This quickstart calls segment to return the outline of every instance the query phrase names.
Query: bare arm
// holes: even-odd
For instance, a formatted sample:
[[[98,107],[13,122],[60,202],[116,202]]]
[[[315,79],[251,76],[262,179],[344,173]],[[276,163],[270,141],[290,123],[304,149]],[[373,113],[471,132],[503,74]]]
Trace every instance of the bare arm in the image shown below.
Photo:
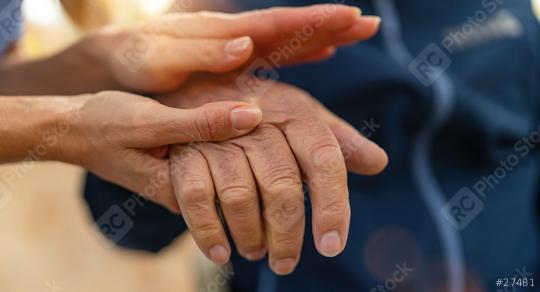
[[[372,18],[359,16],[356,8],[341,5],[316,5],[299,8],[278,8],[233,14],[203,12],[197,13],[172,13],[132,28],[109,27],[96,31],[62,52],[45,59],[29,62],[0,65],[0,95],[66,95],[88,93],[106,90],[120,90],[144,93],[168,92],[179,87],[192,72],[210,72],[217,73],[228,72],[238,68],[256,57],[265,57],[282,48],[297,37],[297,32],[306,27],[311,28],[311,37],[302,38],[302,46],[273,64],[279,65],[326,59],[332,55],[332,48],[368,38],[377,31],[378,26]]]
[[[0,64],[0,94],[7,95],[69,95],[94,92],[109,89],[122,89],[122,85],[117,82],[108,68],[106,61],[102,56],[104,47],[100,47],[100,43],[106,40],[99,40],[95,37],[89,37],[59,53],[43,59],[32,61],[22,61]]]
[[[97,94],[76,96],[18,97],[0,97],[0,163],[24,160],[55,160],[79,165],[112,182],[129,189],[178,213],[178,206],[174,196],[169,177],[169,160],[154,157],[150,154],[154,148],[177,143],[189,143],[195,141],[225,140],[249,133],[263,118],[257,107],[241,102],[229,102],[211,103],[192,110],[177,109],[164,106],[153,100],[141,96],[120,92],[102,92]]]
[[[49,97],[38,97],[34,98],[26,97],[11,97],[13,98],[0,97],[0,141],[0,163],[12,162],[25,159],[40,160],[61,160],[59,153],[59,143],[50,140],[48,135],[53,129],[57,129],[65,121],[67,126],[68,117],[70,113],[74,113],[78,103],[78,99],[71,99],[51,96]]]

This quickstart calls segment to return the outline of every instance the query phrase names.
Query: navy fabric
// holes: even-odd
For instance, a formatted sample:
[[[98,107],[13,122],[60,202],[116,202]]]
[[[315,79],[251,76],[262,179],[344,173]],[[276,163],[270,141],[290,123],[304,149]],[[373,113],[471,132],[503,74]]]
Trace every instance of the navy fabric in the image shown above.
[[[22,21],[21,10],[21,6],[22,0],[0,0],[0,55],[2,55],[11,43],[17,40],[21,33]]]
[[[411,0],[392,2],[399,16],[400,40],[413,57],[417,56],[431,43],[443,48],[444,36],[458,28],[463,31],[470,18],[478,19],[478,11],[484,11],[486,19],[476,23],[482,31],[481,37],[467,39],[445,51],[452,63],[445,73],[453,89],[450,93],[453,101],[447,118],[434,135],[427,154],[431,167],[429,175],[433,177],[445,200],[451,202],[455,194],[465,187],[472,191],[483,207],[470,223],[456,232],[464,255],[467,287],[479,291],[496,291],[495,280],[499,277],[535,274],[537,282],[540,261],[538,193],[539,161],[536,145],[515,147],[515,142],[539,130],[540,28],[532,13],[530,0],[505,1],[499,6],[496,1],[445,1]],[[231,283],[235,291],[392,291],[392,283],[399,285],[398,291],[444,291],[448,274],[444,240],[438,235],[441,227],[435,223],[434,216],[443,216],[443,211],[430,209],[420,195],[423,187],[418,183],[426,180],[414,159],[421,131],[436,114],[436,92],[432,85],[425,86],[408,67],[394,58],[386,38],[390,35],[383,31],[371,40],[339,51],[333,59],[321,63],[279,70],[279,79],[307,90],[332,110],[386,149],[391,162],[383,174],[375,177],[349,176],[349,184],[352,218],[349,240],[344,253],[333,259],[324,258],[315,251],[309,223],[300,263],[294,274],[279,278],[270,272],[265,261],[250,263],[233,254],[232,261],[236,273]],[[158,251],[187,228],[183,222],[160,207],[144,201],[135,212],[126,212],[135,224],[120,241],[120,245],[132,248]],[[99,218],[114,205],[124,206],[132,194],[89,174],[85,195],[95,217]],[[317,1],[244,1],[245,9],[275,6],[312,4]],[[366,14],[378,14],[373,1],[347,1],[353,5],[359,5]],[[519,158],[518,163],[500,173],[501,162],[515,156]],[[482,195],[473,187],[482,181],[490,183]],[[306,220],[311,220],[309,207]]]

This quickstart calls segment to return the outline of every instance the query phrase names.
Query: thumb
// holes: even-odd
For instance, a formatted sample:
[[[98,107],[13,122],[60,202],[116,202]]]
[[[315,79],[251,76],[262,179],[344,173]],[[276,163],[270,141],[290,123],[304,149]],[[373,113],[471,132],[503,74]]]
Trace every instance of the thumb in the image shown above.
[[[147,134],[141,135],[137,145],[132,146],[141,148],[154,147],[172,144],[178,144],[194,142],[213,141],[221,141],[226,140],[247,134],[257,126],[262,120],[262,112],[257,106],[243,102],[216,102],[206,104],[200,107],[192,109],[179,109],[165,106],[160,104],[155,104],[156,108],[152,109],[152,115],[155,117],[154,122],[148,124],[142,132]]]

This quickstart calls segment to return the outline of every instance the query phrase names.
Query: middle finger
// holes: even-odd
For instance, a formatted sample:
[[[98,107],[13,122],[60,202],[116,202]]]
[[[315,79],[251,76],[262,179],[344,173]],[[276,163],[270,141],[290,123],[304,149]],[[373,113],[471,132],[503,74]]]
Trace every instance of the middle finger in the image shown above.
[[[226,222],[239,253],[248,260],[258,260],[265,256],[266,253],[262,219],[260,214],[258,192],[249,163],[242,149],[235,145],[226,143],[201,143],[196,146],[205,156],[208,162],[221,208]]]
[[[303,241],[305,220],[304,215],[304,196],[301,183],[301,176],[294,157],[281,131],[273,125],[265,124],[260,126],[249,135],[232,140],[243,148],[252,167],[264,204],[264,215],[269,254],[269,263],[272,270],[279,275],[283,275],[291,273],[298,262]]]

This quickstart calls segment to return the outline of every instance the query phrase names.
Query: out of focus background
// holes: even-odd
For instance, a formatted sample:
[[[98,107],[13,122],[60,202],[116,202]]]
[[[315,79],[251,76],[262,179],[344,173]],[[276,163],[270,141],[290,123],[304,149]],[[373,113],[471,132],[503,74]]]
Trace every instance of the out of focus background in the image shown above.
[[[184,292],[209,290],[200,285],[205,285],[215,291],[223,291],[223,274],[213,274],[215,267],[201,255],[188,234],[181,237],[168,248],[158,255],[119,249],[113,246],[98,232],[81,194],[85,170],[69,165],[51,162],[29,162],[0,166],[0,177],[11,184],[0,184],[0,292],[119,291],[180,291]],[[37,58],[51,54],[69,45],[88,31],[110,23],[126,24],[141,21],[168,11],[173,3],[169,0],[121,0],[63,1],[67,12],[58,0],[23,0],[23,13],[25,20],[25,30],[16,52],[17,58]],[[189,6],[193,9],[203,9],[201,1]]]
[[[32,163],[5,165],[0,167],[0,177],[14,182],[8,186],[0,185],[0,291],[4,292],[117,291],[183,291],[209,291],[200,288],[200,279],[207,277],[206,283],[214,292],[222,289],[213,282],[220,274],[212,278],[212,267],[200,254],[188,234],[181,237],[168,248],[157,255],[118,249],[112,246],[97,232],[88,210],[83,202],[81,193],[84,171],[76,167],[58,163]],[[23,0],[23,10],[25,21],[25,32],[20,42],[17,53],[22,58],[37,58],[56,52],[78,39],[87,31],[109,23],[131,23],[144,20],[170,10],[173,0],[103,0],[81,1],[84,5],[72,5],[75,1],[63,1],[69,11],[69,17],[58,0]],[[192,0],[191,10],[205,9],[204,1]],[[537,12],[540,12],[540,1],[534,0]]]

